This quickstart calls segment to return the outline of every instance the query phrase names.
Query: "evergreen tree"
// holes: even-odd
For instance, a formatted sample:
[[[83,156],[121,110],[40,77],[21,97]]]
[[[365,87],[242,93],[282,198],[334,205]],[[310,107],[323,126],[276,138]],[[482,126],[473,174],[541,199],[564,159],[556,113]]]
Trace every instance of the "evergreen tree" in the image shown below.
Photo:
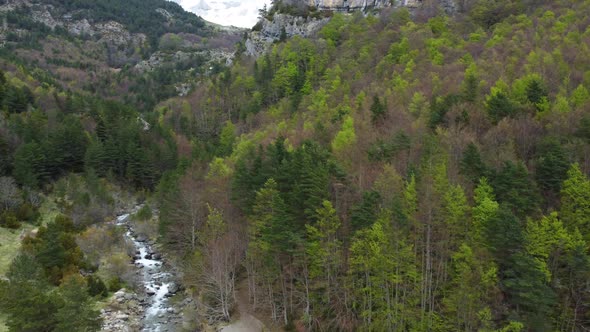
[[[533,79],[526,85],[526,96],[528,101],[534,105],[540,104],[543,100],[547,98],[548,94],[546,88],[544,87],[542,82],[537,79]]]
[[[313,317],[319,317],[327,315],[323,311],[331,307],[334,301],[338,301],[338,284],[341,273],[342,249],[342,242],[337,238],[337,233],[341,227],[341,222],[337,215],[330,201],[323,201],[322,206],[318,208],[316,214],[318,219],[314,226],[306,225],[307,233],[307,238],[306,253],[309,258],[309,273],[311,280],[312,299],[311,300],[312,311],[307,314],[312,316],[308,319],[313,321]]]
[[[569,166],[566,155],[559,141],[555,140],[547,140],[541,144],[538,155],[535,176],[540,188],[545,191],[551,192],[556,194],[560,191],[562,182],[566,179]]]
[[[45,165],[45,157],[44,152],[39,144],[32,142],[20,146],[15,152],[13,174],[18,183],[24,186],[35,188],[44,182],[46,178]]]
[[[469,102],[475,102],[478,97],[478,88],[479,82],[477,74],[477,69],[474,63],[467,68],[465,72],[465,76],[464,80],[462,84],[462,93],[463,99]]]
[[[382,103],[378,95],[374,95],[373,98],[373,102],[370,108],[371,114],[371,119],[373,123],[373,124],[377,124],[381,122],[385,118],[387,110],[385,105]]]
[[[573,164],[568,171],[567,178],[563,183],[561,194],[561,206],[560,215],[566,227],[573,230],[577,228],[588,242],[590,239],[590,181],[582,172],[578,164]]]
[[[219,140],[219,145],[217,153],[218,156],[226,156],[230,155],[233,149],[233,146],[236,139],[236,132],[235,134],[236,129],[231,121],[227,121],[225,125],[222,129]]]
[[[63,305],[57,311],[55,315],[57,322],[56,329],[59,331],[83,331],[87,332],[100,330],[102,323],[100,316],[100,311],[94,308],[90,297],[88,293],[86,283],[82,277],[74,275],[66,278],[60,287],[60,293],[63,300]]]
[[[512,102],[509,98],[505,93],[501,91],[497,91],[487,98],[486,103],[486,108],[489,116],[492,122],[496,124],[505,117],[512,116],[515,112],[515,107]]]
[[[511,208],[518,217],[523,217],[532,213],[538,212],[541,198],[535,184],[531,179],[525,166],[520,162],[515,164],[510,161],[504,163],[503,168],[495,175],[494,182],[494,187],[498,200],[507,207]]]
[[[379,205],[381,198],[378,192],[374,191],[368,191],[363,194],[361,202],[352,208],[350,220],[354,230],[370,227],[376,219],[378,210],[379,210]]]
[[[476,145],[472,143],[469,143],[464,152],[462,158],[460,162],[460,172],[469,180],[473,183],[475,183],[480,180],[480,178],[487,176],[487,168],[485,164],[482,160],[478,149]]]
[[[8,281],[0,282],[0,310],[8,316],[7,325],[11,331],[35,332],[40,331],[54,331],[56,327],[57,321],[56,315],[60,302],[58,297],[50,291],[49,285],[45,279],[41,268],[34,258],[27,254],[19,254],[12,262],[7,275]]]

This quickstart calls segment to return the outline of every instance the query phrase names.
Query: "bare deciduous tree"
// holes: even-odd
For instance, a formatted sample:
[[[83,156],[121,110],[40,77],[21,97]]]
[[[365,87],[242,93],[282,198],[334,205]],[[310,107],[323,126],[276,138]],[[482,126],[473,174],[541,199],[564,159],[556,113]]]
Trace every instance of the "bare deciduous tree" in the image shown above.
[[[171,208],[169,210],[167,218],[166,237],[170,247],[181,252],[192,252],[197,248],[198,242],[197,232],[203,225],[206,215],[206,208],[204,202],[204,195],[203,170],[198,166],[192,166],[180,179],[178,185],[179,193],[172,198],[174,201],[170,202]]]
[[[15,208],[22,203],[20,192],[13,178],[9,177],[0,177],[0,207],[3,211]]]

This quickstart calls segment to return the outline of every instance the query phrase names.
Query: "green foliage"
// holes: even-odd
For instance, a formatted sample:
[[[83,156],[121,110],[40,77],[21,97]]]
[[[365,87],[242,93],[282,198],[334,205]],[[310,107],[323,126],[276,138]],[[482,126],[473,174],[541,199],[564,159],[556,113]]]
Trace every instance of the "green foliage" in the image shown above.
[[[92,275],[88,275],[86,278],[86,283],[88,287],[88,294],[92,297],[98,296],[103,297],[109,296],[108,295],[108,290],[105,284],[100,277]]]
[[[227,121],[224,127],[222,128],[219,140],[219,145],[217,155],[220,156],[227,156],[231,154],[233,150],[236,139],[236,129],[232,122]]]
[[[478,149],[476,145],[472,143],[470,143],[465,150],[463,154],[462,158],[460,162],[460,170],[461,174],[465,176],[469,180],[473,183],[478,182],[481,178],[487,176],[488,170],[485,164],[482,160]]]
[[[465,72],[465,76],[462,85],[462,93],[463,97],[466,101],[473,102],[477,101],[479,90],[479,83],[477,69],[474,63],[472,63]]]
[[[334,153],[338,154],[343,152],[348,149],[356,143],[356,135],[354,127],[354,121],[352,117],[348,116],[344,119],[341,130],[336,134],[332,143],[332,148]]]
[[[379,203],[381,198],[378,192],[374,191],[364,192],[361,202],[357,205],[352,208],[350,216],[351,224],[354,230],[362,229],[369,227],[373,224],[376,219],[377,215],[376,215],[379,210]]]
[[[518,1],[510,1],[512,0],[504,1],[482,0],[476,2],[474,6],[471,8],[470,15],[475,22],[488,29],[492,27],[496,24],[503,21],[507,17],[510,15],[516,15],[523,9],[523,5]]]
[[[561,206],[560,215],[565,225],[570,229],[577,229],[583,234],[586,241],[590,240],[590,232],[588,231],[590,223],[590,180],[581,171],[578,164],[573,164],[567,172],[567,178],[563,183],[561,193]]]
[[[382,103],[377,95],[376,94],[373,98],[373,102],[370,108],[371,114],[371,119],[373,123],[373,124],[377,124],[381,122],[385,118],[387,110],[385,105]]]
[[[555,294],[549,286],[546,277],[539,263],[530,256],[522,253],[517,253],[510,257],[510,265],[504,272],[502,284],[509,295],[509,302],[520,309],[528,324],[532,328],[539,331],[551,331],[551,326],[550,322],[547,318],[555,301]]]
[[[494,188],[499,202],[512,209],[517,216],[522,217],[538,211],[541,197],[535,184],[532,180],[525,166],[521,163],[505,162],[501,170],[494,176]]]
[[[437,97],[431,102],[430,107],[430,113],[429,126],[433,129],[440,125],[444,125],[448,124],[448,120],[446,117],[447,114],[460,100],[459,96],[454,94],[441,97]]]
[[[576,131],[575,134],[587,142],[590,142],[590,116],[584,116],[581,120],[579,126]]]
[[[542,190],[550,191],[556,194],[560,191],[562,182],[566,179],[569,166],[566,154],[559,141],[549,139],[542,143],[539,149],[537,160],[536,174],[536,180]]]
[[[0,215],[0,227],[2,227],[12,229],[16,229],[20,228],[20,224],[18,219],[17,218],[14,213],[7,211],[3,211]]]
[[[100,311],[94,308],[87,290],[87,287],[84,278],[77,276],[72,276],[65,279],[60,288],[60,294],[64,304],[56,311],[55,317],[58,322],[56,326],[56,330],[61,331],[99,331],[103,323],[100,317]]]
[[[504,92],[500,91],[493,91],[491,95],[486,98],[486,109],[490,118],[492,122],[496,124],[502,119],[506,117],[514,115],[515,111],[515,107],[512,102],[509,98]]]
[[[572,103],[575,109],[583,106],[590,100],[590,92],[586,89],[584,85],[580,85],[572,92],[571,99]]]
[[[42,280],[35,279],[39,274],[37,267],[31,257],[25,264],[20,263],[26,260],[25,256],[18,256],[15,259],[16,264],[11,269],[8,276],[10,282],[3,282],[0,285],[0,306],[3,312],[8,315],[7,325],[11,331],[50,331],[54,330],[57,324],[57,318],[55,315],[59,306],[59,299],[48,291],[47,285],[44,284]],[[23,269],[27,269],[27,272],[34,272],[30,275],[27,275],[27,279],[21,279],[20,276],[24,273]]]
[[[83,265],[83,255],[75,240],[75,230],[74,225],[71,219],[62,215],[58,215],[54,221],[45,226],[40,227],[36,238],[25,241],[25,247],[35,258],[44,270],[48,278],[53,284],[58,285],[66,273]]]
[[[150,220],[152,218],[153,214],[151,207],[149,205],[145,204],[140,208],[134,216],[135,219],[142,221]]]
[[[346,22],[344,15],[340,14],[335,14],[331,19],[328,24],[325,25],[320,32],[320,35],[327,40],[333,45],[335,46],[339,44],[342,37],[343,30]]]
[[[122,102],[142,105],[139,111],[115,102],[105,102],[77,92],[71,81],[72,93],[36,81],[40,74],[26,72],[32,65],[6,57],[11,72],[0,79],[0,176],[14,175],[24,203],[8,210],[18,219],[36,220],[31,188],[59,194],[66,214],[97,204],[103,176],[135,189],[157,189],[162,240],[168,244],[184,218],[170,218],[180,210],[176,203],[189,188],[203,193],[201,208],[210,202],[209,214],[194,219],[202,225],[190,263],[202,264],[207,253],[199,249],[223,233],[248,227],[235,241],[245,271],[233,275],[237,281],[247,277],[250,299],[258,312],[288,326],[314,330],[421,331],[504,331],[587,330],[590,260],[588,253],[590,184],[587,175],[590,120],[583,113],[590,99],[585,25],[590,7],[581,2],[479,1],[457,2],[460,12],[453,17],[431,16],[429,7],[413,16],[405,9],[394,8],[365,16],[335,14],[316,38],[284,38],[256,60],[241,56],[228,68],[218,65],[206,73],[198,68],[205,59],[198,58],[140,75],[125,67],[113,80],[104,79],[96,89],[123,87],[133,95]],[[89,304],[86,293],[98,297],[106,291],[99,280],[89,277],[86,282],[70,281],[86,263],[74,241],[77,227],[62,218],[40,229],[37,238],[25,238],[23,248],[34,266],[0,283],[3,313],[8,311],[15,330],[76,330],[71,324],[94,325],[93,311],[66,305],[65,300]],[[184,33],[198,33],[170,8],[175,20],[160,24],[152,0],[136,13],[110,13],[104,1],[65,3],[99,22],[109,16],[144,29],[136,16],[154,17],[147,36],[169,50],[182,48]],[[53,32],[36,25],[26,12],[7,16],[11,29],[17,19],[43,37]],[[189,97],[176,97],[175,82],[181,78],[197,84]],[[36,279],[17,283],[35,297],[29,298],[13,290],[15,280],[27,274]],[[196,182],[186,182],[190,164],[204,166]],[[88,189],[82,182],[66,181],[68,172],[85,172]],[[288,4],[276,4],[277,9],[262,13],[270,19],[276,11],[300,12]],[[6,298],[25,308],[22,313],[5,309]],[[30,38],[9,33],[7,46],[1,54],[11,53],[11,40]],[[107,281],[110,290],[121,288],[123,281],[117,276]],[[156,113],[150,107],[172,96]],[[197,277],[195,290],[211,285]],[[138,214],[142,220],[152,217],[145,207]],[[125,254],[113,260],[125,264]],[[72,290],[85,290],[79,298]]]

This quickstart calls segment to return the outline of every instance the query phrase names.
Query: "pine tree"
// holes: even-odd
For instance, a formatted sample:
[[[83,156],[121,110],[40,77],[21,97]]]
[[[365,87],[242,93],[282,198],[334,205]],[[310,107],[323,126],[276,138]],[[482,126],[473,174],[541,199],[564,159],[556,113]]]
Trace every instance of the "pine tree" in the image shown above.
[[[371,119],[373,124],[375,125],[381,122],[385,118],[387,110],[386,107],[381,101],[378,95],[374,95],[373,98],[373,102],[370,108],[371,114]]]
[[[496,124],[505,117],[512,116],[515,112],[515,107],[512,102],[509,98],[505,93],[501,91],[497,91],[487,98],[486,103],[486,108],[489,116],[492,122]]]
[[[559,141],[555,140],[547,140],[540,146],[536,164],[536,170],[535,177],[541,189],[555,194],[559,193],[563,181],[566,179],[569,166],[566,155]]]
[[[222,157],[227,156],[231,154],[233,150],[233,146],[236,139],[236,128],[231,121],[228,120],[225,125],[222,129],[220,134],[218,152],[217,150],[217,155]]]
[[[334,302],[338,300],[338,284],[341,273],[342,253],[342,242],[337,238],[337,233],[341,227],[341,222],[334,209],[330,201],[323,201],[322,206],[316,210],[317,220],[314,226],[306,225],[307,233],[306,255],[309,257],[309,275],[311,280],[310,285],[311,296],[310,305],[313,309],[307,314],[311,316],[307,319],[311,320],[315,317],[325,316],[325,310],[331,307]]]
[[[19,254],[12,262],[7,275],[8,281],[0,281],[0,310],[8,316],[7,325],[11,331],[35,332],[38,331],[51,331],[55,330],[57,322],[56,313],[60,304],[60,299],[50,292],[50,288],[44,276],[43,271],[35,259],[35,258],[27,254]]]
[[[474,191],[474,197],[475,205],[472,211],[472,216],[474,227],[473,237],[478,244],[485,239],[485,228],[490,218],[492,218],[497,212],[499,208],[499,205],[495,199],[495,196],[493,192],[493,188],[489,185],[486,178],[481,178],[478,185]]]
[[[532,213],[538,212],[541,197],[535,184],[531,179],[525,166],[520,162],[516,163],[509,161],[504,163],[503,167],[496,175],[494,179],[494,188],[499,202],[512,209],[518,217],[523,217]]]
[[[87,290],[87,286],[84,279],[80,276],[73,276],[67,277],[60,287],[60,293],[63,300],[63,305],[57,311],[55,315],[57,322],[56,329],[59,331],[99,331],[101,327],[102,323],[100,316],[100,312],[94,307]]]
[[[487,175],[488,171],[486,165],[482,160],[478,149],[476,145],[472,143],[469,143],[464,152],[462,158],[460,162],[460,170],[461,174],[465,176],[469,180],[473,183],[477,183],[479,179]]]
[[[572,230],[577,228],[582,234],[587,242],[590,240],[590,181],[582,172],[578,164],[573,164],[570,168],[567,174],[567,178],[563,183],[561,194],[561,206],[560,215],[566,227]]]

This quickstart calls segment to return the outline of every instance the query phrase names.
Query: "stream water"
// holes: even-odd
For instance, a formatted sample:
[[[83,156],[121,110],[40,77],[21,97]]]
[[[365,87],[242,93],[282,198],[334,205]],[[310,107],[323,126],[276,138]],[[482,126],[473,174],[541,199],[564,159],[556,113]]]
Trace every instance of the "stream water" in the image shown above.
[[[142,320],[142,327],[141,331],[150,332],[154,332],[177,331],[181,320],[177,310],[170,302],[170,297],[178,291],[178,285],[174,280],[174,276],[167,268],[162,259],[160,254],[155,251],[148,241],[146,236],[137,233],[129,223],[129,214],[125,214],[117,217],[117,225],[126,227],[125,237],[128,242],[132,244],[135,250],[134,262],[139,280],[140,288],[139,293],[146,296],[144,307],[145,308]]]

